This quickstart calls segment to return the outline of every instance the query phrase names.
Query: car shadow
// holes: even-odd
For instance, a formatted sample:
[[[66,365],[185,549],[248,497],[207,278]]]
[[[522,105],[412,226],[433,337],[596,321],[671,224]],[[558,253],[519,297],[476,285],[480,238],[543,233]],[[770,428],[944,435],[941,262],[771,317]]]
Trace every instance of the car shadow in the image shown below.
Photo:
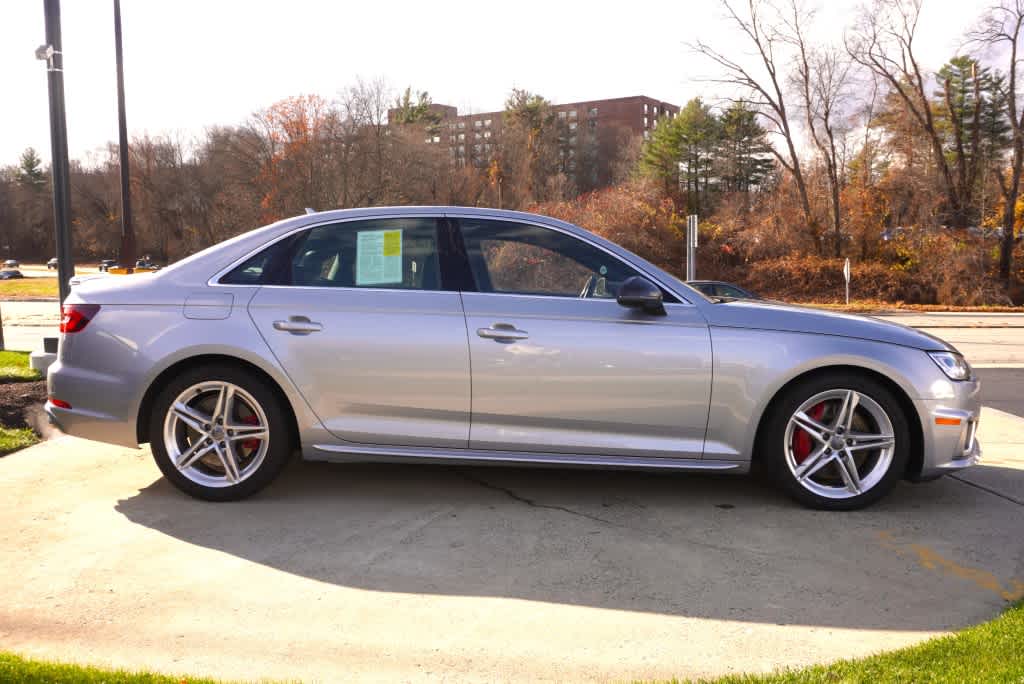
[[[218,505],[190,499],[161,478],[115,506],[128,520],[181,540],[318,581],[375,591],[499,597],[714,619],[875,629],[940,630],[957,628],[994,615],[1008,601],[991,586],[1015,586],[1001,571],[1015,570],[1023,548],[1024,508],[949,478],[924,485],[901,484],[891,496],[866,512],[830,513],[803,509],[754,478],[666,473],[408,465],[345,465],[296,461],[266,491],[246,501]],[[993,575],[987,586],[957,573],[968,561],[972,572]],[[935,557],[923,560],[921,549],[934,550]],[[1006,477],[1022,478],[1022,471],[1008,470]]]

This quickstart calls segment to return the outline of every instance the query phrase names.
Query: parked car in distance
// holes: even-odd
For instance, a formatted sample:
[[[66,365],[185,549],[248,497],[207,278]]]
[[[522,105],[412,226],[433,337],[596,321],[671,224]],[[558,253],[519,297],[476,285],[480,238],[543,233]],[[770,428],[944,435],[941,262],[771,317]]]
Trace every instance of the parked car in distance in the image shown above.
[[[111,267],[115,267],[117,265],[117,261],[113,259],[105,259],[100,262],[98,266],[98,270],[102,272],[107,272]]]
[[[0,280],[4,280],[17,279],[24,278],[24,276],[19,270],[13,269],[9,269],[0,271]]]
[[[58,267],[58,258],[54,257],[47,261],[46,265],[48,270],[56,270]]]
[[[147,258],[145,258],[136,260],[135,269],[138,270],[148,270],[152,271],[159,270],[159,266]]]
[[[145,278],[90,278],[75,285],[63,306],[59,357],[48,373],[47,415],[66,433],[132,447],[149,442],[156,464],[171,483],[191,496],[220,501],[245,498],[271,483],[296,449],[307,459],[346,462],[495,463],[745,473],[755,466],[772,475],[780,488],[805,505],[834,510],[861,508],[886,495],[900,479],[927,480],[970,466],[979,458],[980,383],[953,345],[914,329],[875,319],[748,299],[709,299],[642,258],[577,226],[535,214],[462,207],[387,207],[311,213],[260,228],[193,255]]]
[[[14,259],[8,259],[3,262],[3,268],[16,269],[20,267],[19,261]]]
[[[763,299],[760,296],[737,285],[721,281],[705,280],[693,280],[686,283],[709,297],[726,297],[740,299]]]

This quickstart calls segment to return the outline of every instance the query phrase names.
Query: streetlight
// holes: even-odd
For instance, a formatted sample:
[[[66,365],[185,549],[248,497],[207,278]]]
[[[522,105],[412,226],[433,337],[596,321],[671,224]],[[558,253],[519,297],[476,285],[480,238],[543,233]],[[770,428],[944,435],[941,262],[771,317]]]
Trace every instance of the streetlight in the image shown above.
[[[70,290],[69,280],[75,275],[73,260],[70,227],[70,205],[69,168],[63,75],[63,62],[60,11],[60,0],[43,0],[44,10],[46,43],[35,50],[35,58],[47,62],[51,143],[51,169],[53,192],[55,239],[58,263],[58,280],[60,303],[64,301]]]

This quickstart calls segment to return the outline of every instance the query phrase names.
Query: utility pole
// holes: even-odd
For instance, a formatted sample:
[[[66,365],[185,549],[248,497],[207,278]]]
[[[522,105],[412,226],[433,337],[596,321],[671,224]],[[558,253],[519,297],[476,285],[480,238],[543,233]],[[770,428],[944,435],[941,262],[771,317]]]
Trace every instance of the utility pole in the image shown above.
[[[119,131],[119,157],[122,209],[121,224],[122,232],[118,264],[127,269],[127,273],[132,273],[135,265],[136,255],[136,243],[131,211],[128,139],[127,135],[123,67],[123,52],[121,23],[120,0],[114,0],[114,20],[117,86],[118,121]]]
[[[69,166],[63,76],[63,61],[60,14],[60,0],[43,0],[45,21],[45,33],[46,43],[36,49],[36,58],[47,62],[51,143],[51,175],[52,181],[56,248],[58,263],[58,280],[60,303],[64,301],[70,290],[69,280],[75,275],[70,229],[70,205]]]
[[[687,216],[686,244],[685,257],[685,279],[692,280],[696,279],[696,249],[698,245],[697,239],[698,235],[698,215],[692,214]]]

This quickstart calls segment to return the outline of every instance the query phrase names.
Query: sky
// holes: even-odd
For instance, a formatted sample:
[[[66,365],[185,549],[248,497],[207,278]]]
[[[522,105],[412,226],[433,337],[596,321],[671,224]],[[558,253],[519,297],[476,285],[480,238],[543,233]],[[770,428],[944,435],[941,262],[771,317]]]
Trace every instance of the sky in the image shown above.
[[[714,0],[623,2],[510,1],[356,2],[297,0],[270,2],[263,0],[122,0],[128,134],[175,135],[187,140],[200,135],[208,125],[240,124],[253,112],[291,95],[314,93],[330,98],[358,79],[384,79],[395,89],[427,90],[435,102],[455,105],[462,111],[497,111],[513,87],[525,88],[558,103],[642,94],[681,105],[698,94],[714,101],[714,88],[698,79],[713,73],[709,64],[686,47],[699,38],[742,60],[745,47]],[[64,0],[62,9],[69,150],[72,157],[88,163],[99,159],[108,141],[117,140],[117,123],[112,0]],[[32,145],[49,164],[49,128],[45,64],[34,59],[34,49],[44,42],[43,0],[0,0],[0,78],[5,96],[0,107],[0,166],[16,163],[21,151]],[[917,47],[923,63],[934,70],[956,52],[964,32],[979,16],[987,0],[924,0]],[[820,0],[812,40],[838,42],[861,0]]]

